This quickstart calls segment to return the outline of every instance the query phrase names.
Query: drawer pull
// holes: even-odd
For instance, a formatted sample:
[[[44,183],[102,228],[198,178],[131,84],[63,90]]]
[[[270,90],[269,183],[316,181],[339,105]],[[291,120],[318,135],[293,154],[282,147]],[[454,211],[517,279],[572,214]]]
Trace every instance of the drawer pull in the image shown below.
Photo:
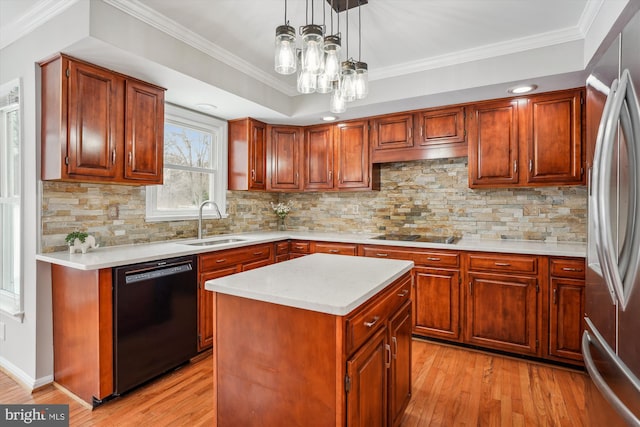
[[[393,359],[397,359],[398,350],[398,346],[397,337],[393,336],[395,337],[392,337],[392,342],[394,347],[393,350]]]
[[[388,368],[389,368],[391,364],[391,348],[389,344],[385,344],[385,347],[387,359],[385,364],[387,369]]]
[[[373,320],[369,322],[364,322],[364,325],[369,328],[372,328],[378,321],[380,319],[379,316],[374,316]]]
[[[499,262],[495,262],[495,266],[507,267],[512,265],[509,263]]]
[[[441,261],[441,258],[437,257],[428,257],[427,260],[432,261]]]
[[[218,259],[217,258],[216,263],[221,263],[226,262],[226,259]]]
[[[557,305],[557,287],[554,287],[553,292],[553,304],[556,305]]]
[[[409,294],[409,290],[407,289],[402,290],[399,294],[398,292],[397,296],[402,297],[404,297],[408,295]]]
[[[263,252],[261,251],[259,252],[254,252],[253,255],[255,256],[259,256],[263,254]]]
[[[331,249],[330,251],[329,249],[329,253],[339,253],[339,250],[335,249]]]
[[[386,253],[376,253],[376,256],[381,257],[388,257],[388,254]]]
[[[580,272],[584,271],[580,268],[563,267],[562,269],[563,271],[576,272]]]

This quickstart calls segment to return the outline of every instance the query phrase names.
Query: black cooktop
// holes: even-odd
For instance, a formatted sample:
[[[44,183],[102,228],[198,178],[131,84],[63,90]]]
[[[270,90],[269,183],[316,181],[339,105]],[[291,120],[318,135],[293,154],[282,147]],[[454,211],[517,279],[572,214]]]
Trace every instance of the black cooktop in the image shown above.
[[[404,241],[409,241],[424,242],[433,243],[452,244],[457,242],[458,238],[453,236],[437,236],[409,234],[387,234],[378,236],[372,238],[374,239],[381,240]]]

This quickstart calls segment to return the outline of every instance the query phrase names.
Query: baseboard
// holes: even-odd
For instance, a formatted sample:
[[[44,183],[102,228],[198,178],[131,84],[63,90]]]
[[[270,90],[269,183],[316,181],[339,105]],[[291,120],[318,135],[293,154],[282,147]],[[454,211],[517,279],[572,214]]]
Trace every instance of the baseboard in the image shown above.
[[[21,386],[30,391],[31,391],[49,384],[53,382],[53,376],[49,375],[35,379],[28,375],[22,370],[5,358],[0,356],[0,370],[1,370],[15,381]]]

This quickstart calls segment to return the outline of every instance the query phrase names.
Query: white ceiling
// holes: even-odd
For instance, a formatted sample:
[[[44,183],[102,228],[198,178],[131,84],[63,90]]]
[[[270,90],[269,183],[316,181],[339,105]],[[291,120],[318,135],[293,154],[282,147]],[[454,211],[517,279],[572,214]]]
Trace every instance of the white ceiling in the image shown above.
[[[371,93],[368,99],[350,105],[340,119],[506,96],[506,88],[520,82],[536,82],[542,91],[584,85],[584,63],[583,40],[599,9],[608,5],[601,0],[371,0],[361,7],[362,50],[360,58],[370,66]],[[133,18],[138,26],[151,27],[180,41],[181,50],[167,44],[166,49],[174,58],[165,61],[157,55],[151,60],[134,47],[140,40],[113,48],[111,40],[95,35],[70,46],[67,52],[124,72],[146,77],[168,88],[167,100],[193,108],[198,103],[205,102],[218,106],[212,114],[226,119],[243,116],[252,116],[275,123],[307,124],[316,123],[328,112],[328,95],[296,95],[294,76],[281,76],[273,71],[273,42],[276,26],[284,24],[284,0],[0,0],[0,48],[10,42],[12,35],[36,25],[73,4],[90,1],[93,9],[109,8]],[[185,51],[186,46],[230,66],[232,76],[214,76],[217,70],[211,69],[211,78],[201,66],[197,71],[171,63]],[[358,60],[358,7],[349,13],[349,55]],[[305,0],[288,0],[288,19],[295,28],[305,23]],[[307,0],[315,6],[314,23],[322,23],[324,5],[326,25],[330,26],[329,5],[320,0]],[[346,50],[346,15],[340,13],[340,28]],[[109,23],[131,31],[122,18]],[[97,12],[90,20],[108,19],[108,14]],[[231,81],[251,79],[242,89]],[[146,40],[146,52],[151,44],[162,42],[157,38]],[[337,28],[335,13],[333,26]]]

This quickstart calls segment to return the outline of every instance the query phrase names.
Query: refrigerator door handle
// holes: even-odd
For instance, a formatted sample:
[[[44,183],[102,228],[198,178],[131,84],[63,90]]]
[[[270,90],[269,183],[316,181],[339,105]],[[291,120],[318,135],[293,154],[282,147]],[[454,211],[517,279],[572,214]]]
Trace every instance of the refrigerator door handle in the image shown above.
[[[640,229],[635,218],[638,209],[637,190],[640,186],[638,170],[640,166],[640,154],[636,146],[640,141],[640,105],[628,70],[624,70],[617,89],[613,95],[613,99],[604,131],[599,171],[596,186],[599,208],[597,213],[598,233],[598,240],[602,243],[598,253],[602,258],[605,275],[614,291],[620,307],[624,312],[627,305],[638,274],[639,264]],[[614,257],[617,252],[617,248],[614,244],[608,224],[612,222],[608,205],[605,200],[606,194],[604,190],[611,188],[614,145],[618,118],[627,141],[630,177],[629,208],[629,213],[625,231],[625,239],[619,263]]]
[[[612,133],[612,129],[617,125],[617,121],[612,114],[612,108],[614,97],[618,88],[619,81],[617,79],[612,82],[606,101],[597,134],[591,180],[591,195],[590,200],[592,203],[590,210],[593,214],[595,233],[593,233],[598,261],[601,270],[613,304],[617,304],[617,296],[612,284],[611,275],[612,277],[610,262],[606,255],[609,252],[606,246],[606,239],[602,239],[606,232],[606,223],[602,217],[602,213],[597,207],[607,206],[605,198],[606,194],[603,190],[601,177],[607,173],[611,174],[611,165],[604,163],[603,157],[605,150],[607,144],[613,144],[615,134]],[[608,165],[609,170],[605,171]]]
[[[591,344],[596,347],[607,356],[610,362],[614,364],[617,369],[624,374],[627,379],[631,382],[636,389],[640,389],[640,385],[637,378],[632,374],[626,366],[620,364],[618,357],[605,345],[602,344],[604,340],[593,327],[593,325],[588,318],[584,320],[590,326],[583,332],[581,347],[586,369],[597,387],[606,399],[616,410],[623,418],[633,426],[640,426],[640,421],[622,401],[609,386],[599,371],[591,353],[590,346]]]

